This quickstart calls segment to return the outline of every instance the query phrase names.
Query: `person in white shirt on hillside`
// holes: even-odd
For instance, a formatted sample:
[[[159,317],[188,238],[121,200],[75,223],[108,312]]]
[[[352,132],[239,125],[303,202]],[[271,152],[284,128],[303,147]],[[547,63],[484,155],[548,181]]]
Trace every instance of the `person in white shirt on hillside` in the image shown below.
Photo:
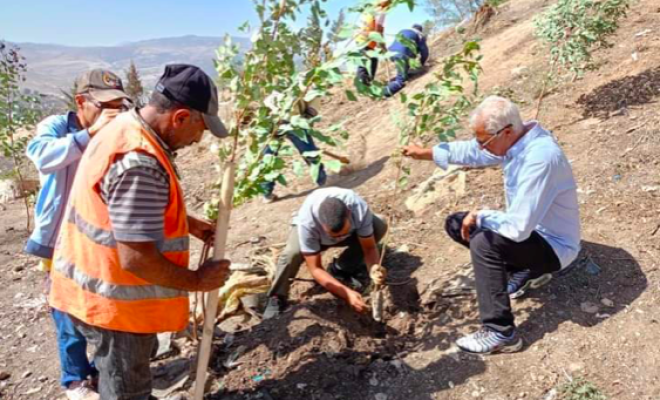
[[[476,136],[473,140],[439,144],[429,150],[413,145],[404,147],[403,155],[422,160],[432,160],[441,168],[446,169],[451,164],[479,167],[501,165],[503,169],[506,200],[506,211],[484,210],[454,213],[446,219],[446,231],[453,240],[469,248],[475,275],[480,316],[483,329],[457,340],[458,347],[465,351],[484,354],[519,351],[524,344],[516,331],[510,300],[524,295],[528,289],[540,287],[552,278],[552,273],[568,266],[577,256],[580,249],[580,226],[577,188],[570,164],[554,137],[536,121],[522,122],[517,106],[507,99],[490,95],[470,115],[470,126]]]

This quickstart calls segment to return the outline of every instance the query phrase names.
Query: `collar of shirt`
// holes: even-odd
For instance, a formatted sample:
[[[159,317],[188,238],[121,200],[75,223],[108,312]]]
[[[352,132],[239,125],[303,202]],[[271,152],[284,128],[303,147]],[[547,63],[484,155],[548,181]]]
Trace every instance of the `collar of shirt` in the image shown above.
[[[76,112],[71,111],[67,113],[67,126],[68,132],[76,132],[82,130],[82,127],[79,126]]]
[[[139,109],[136,107],[130,111],[132,116],[138,121],[148,134],[152,136],[163,149],[165,152],[173,167],[178,178],[180,178],[179,172],[177,167],[175,163],[176,153],[171,150],[171,149],[153,129],[148,124],[141,116],[139,113]]]
[[[547,133],[540,125],[537,121],[530,121],[526,123],[525,122],[524,127],[528,132],[514,144],[507,152],[505,157],[508,159],[513,159],[518,155],[536,138]]]

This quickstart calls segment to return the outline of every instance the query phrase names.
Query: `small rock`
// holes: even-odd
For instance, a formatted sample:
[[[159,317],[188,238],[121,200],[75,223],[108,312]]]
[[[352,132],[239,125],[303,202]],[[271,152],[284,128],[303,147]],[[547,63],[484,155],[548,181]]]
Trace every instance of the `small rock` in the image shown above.
[[[514,78],[518,78],[525,75],[529,72],[529,68],[525,66],[521,66],[521,67],[514,68],[511,70],[511,74]]]
[[[2,381],[6,380],[11,377],[11,374],[5,371],[0,371],[0,381]]]
[[[302,390],[304,390],[308,385],[304,383],[299,383],[296,385],[297,389]]]
[[[377,378],[375,377],[371,377],[373,378],[370,378],[369,382],[371,386],[378,386],[379,384],[379,382]]]
[[[601,302],[604,306],[609,307],[614,307],[614,302],[611,300],[607,298],[603,298],[602,300],[601,298]]]
[[[601,273],[601,269],[599,265],[595,263],[592,259],[588,259],[588,260],[585,266],[586,272],[590,274],[591,275],[598,275]]]
[[[396,251],[398,253],[408,253],[410,250],[409,246],[405,244],[397,248]]]
[[[388,396],[386,394],[382,393],[377,393],[375,396],[375,400],[387,400],[388,398]]]
[[[586,313],[593,314],[597,313],[599,311],[599,307],[598,305],[591,302],[582,302],[580,306],[581,310]]]
[[[611,315],[607,313],[596,313],[596,318],[602,319],[606,319],[611,317]]]
[[[448,382],[448,386],[451,390],[452,389],[455,387],[455,384],[451,381]]]
[[[552,388],[543,398],[543,400],[555,400],[557,397],[558,392],[557,391],[555,388]]]
[[[568,367],[569,372],[574,373],[576,373],[581,371],[584,369],[584,365],[581,363],[577,363],[577,362],[575,363],[570,363]]]
[[[395,367],[395,368],[399,373],[403,372],[403,364],[401,360],[392,360],[390,363],[391,365]]]
[[[48,377],[46,376],[40,376],[38,379],[38,381],[42,382],[46,382],[48,379]]]
[[[15,271],[13,272],[20,272],[24,270],[25,268],[25,266],[23,265],[19,265],[15,266],[13,270]]]
[[[25,395],[30,395],[35,394],[41,391],[42,388],[39,386],[29,389],[26,393],[25,391]]]
[[[24,379],[32,375],[32,372],[30,371],[26,371],[22,374],[21,378]]]

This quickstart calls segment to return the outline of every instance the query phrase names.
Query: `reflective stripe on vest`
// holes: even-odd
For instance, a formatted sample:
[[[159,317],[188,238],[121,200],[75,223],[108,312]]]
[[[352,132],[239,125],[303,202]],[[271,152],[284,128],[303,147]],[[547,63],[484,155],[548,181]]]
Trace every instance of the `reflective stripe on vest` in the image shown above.
[[[76,268],[74,264],[59,259],[54,262],[54,269],[67,278],[72,280],[79,286],[86,291],[114,300],[125,300],[129,301],[138,300],[161,299],[169,299],[183,297],[188,297],[187,292],[155,285],[113,285],[96,278],[91,277],[85,274]]]
[[[136,113],[121,113],[110,123],[104,127],[103,134],[91,141],[82,156],[72,189],[66,218],[62,225],[54,257],[55,261],[51,274],[52,281],[49,302],[51,306],[88,324],[103,329],[141,334],[178,331],[184,329],[188,323],[189,313],[189,302],[187,292],[162,286],[145,280],[122,268],[118,248],[107,205],[103,200],[98,189],[100,183],[115,160],[122,155],[135,151],[142,152],[156,158],[168,174],[170,186],[168,203],[164,211],[163,235],[162,240],[154,241],[154,245],[168,262],[184,269],[189,265],[189,233],[186,209],[182,191],[169,156],[155,138],[143,128]]]
[[[102,229],[94,226],[86,221],[78,214],[74,208],[70,208],[68,215],[68,222],[75,225],[79,232],[83,234],[94,243],[114,249],[117,245],[116,240],[112,231]],[[161,239],[156,242],[157,248],[161,253],[170,252],[180,252],[189,250],[189,236],[166,239]]]

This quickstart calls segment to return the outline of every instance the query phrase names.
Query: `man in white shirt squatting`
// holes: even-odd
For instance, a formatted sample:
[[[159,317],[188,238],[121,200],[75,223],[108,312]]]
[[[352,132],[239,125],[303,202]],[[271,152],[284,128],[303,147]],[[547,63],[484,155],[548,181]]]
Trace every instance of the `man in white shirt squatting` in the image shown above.
[[[447,218],[445,227],[448,234],[455,241],[469,248],[475,275],[479,309],[482,327],[479,331],[459,339],[456,344],[464,351],[484,354],[519,351],[524,346],[521,337],[517,334],[509,298],[520,298],[527,290],[540,287],[552,278],[552,273],[568,266],[577,256],[580,249],[580,225],[576,186],[570,164],[554,137],[536,121],[522,122],[517,106],[507,99],[490,95],[470,115],[470,127],[476,136],[473,140],[439,144],[429,149],[411,145],[404,148],[403,155],[421,160],[431,160],[444,170],[451,164],[478,167],[502,165],[506,200],[506,211],[484,210],[454,213]]]

